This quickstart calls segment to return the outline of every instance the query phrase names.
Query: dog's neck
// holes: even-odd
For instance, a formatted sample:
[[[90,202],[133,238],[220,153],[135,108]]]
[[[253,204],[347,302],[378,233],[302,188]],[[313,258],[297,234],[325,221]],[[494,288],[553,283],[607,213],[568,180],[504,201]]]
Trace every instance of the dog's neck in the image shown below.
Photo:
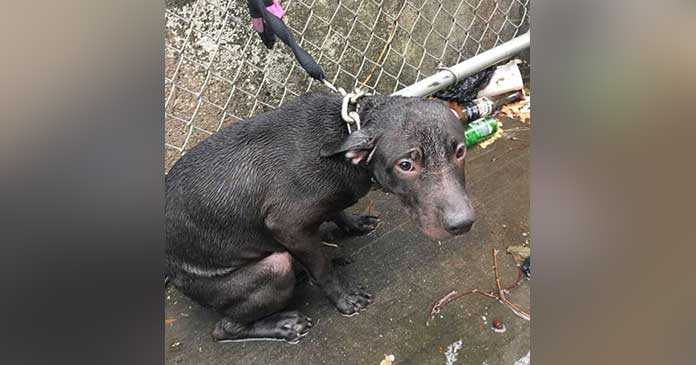
[[[379,123],[374,123],[371,117],[372,114],[387,105],[391,101],[393,101],[394,97],[387,96],[373,95],[363,97],[359,101],[356,110],[361,119],[363,128],[371,124],[371,128],[378,128],[380,127]]]
[[[395,102],[398,97],[373,95],[363,97],[359,102],[356,109],[361,121],[361,127],[371,131],[379,135],[385,126],[373,117],[375,113],[391,103]],[[369,171],[373,183],[381,187],[382,185],[374,174],[373,156],[379,144],[377,144],[370,152],[365,162],[360,164],[359,166]]]

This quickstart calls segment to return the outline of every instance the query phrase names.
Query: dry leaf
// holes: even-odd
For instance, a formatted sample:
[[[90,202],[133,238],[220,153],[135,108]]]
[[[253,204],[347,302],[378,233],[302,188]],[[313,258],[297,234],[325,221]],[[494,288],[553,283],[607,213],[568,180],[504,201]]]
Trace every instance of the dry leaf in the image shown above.
[[[171,324],[177,321],[177,319],[165,319],[165,324]]]
[[[524,92],[525,98],[516,102],[505,105],[501,108],[500,113],[510,118],[519,119],[522,123],[526,123],[530,120],[531,102],[531,96],[526,92]]]
[[[530,251],[531,251],[530,247],[521,245],[517,245],[519,246],[509,246],[507,249],[507,253],[511,254],[514,257],[516,261],[520,262],[530,256]]]

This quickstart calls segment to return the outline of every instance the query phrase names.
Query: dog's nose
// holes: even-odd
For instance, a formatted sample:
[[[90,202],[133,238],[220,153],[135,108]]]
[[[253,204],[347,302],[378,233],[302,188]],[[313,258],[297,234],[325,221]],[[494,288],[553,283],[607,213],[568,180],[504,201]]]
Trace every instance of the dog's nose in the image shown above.
[[[467,214],[458,214],[447,218],[445,224],[445,228],[449,233],[453,235],[457,235],[469,232],[474,223],[474,219],[471,215]]]

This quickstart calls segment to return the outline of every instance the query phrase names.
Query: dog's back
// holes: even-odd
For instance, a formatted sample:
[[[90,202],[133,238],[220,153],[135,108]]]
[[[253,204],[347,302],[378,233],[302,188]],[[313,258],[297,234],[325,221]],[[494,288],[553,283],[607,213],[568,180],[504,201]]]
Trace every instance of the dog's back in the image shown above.
[[[340,98],[323,94],[308,94],[281,108],[229,126],[201,142],[187,153],[174,165],[165,179],[166,199],[166,233],[168,262],[192,272],[209,270],[215,272],[238,266],[251,259],[262,256],[279,248],[264,227],[264,217],[274,206],[294,204],[302,207],[298,200],[342,208],[360,197],[351,190],[364,190],[359,181],[354,181],[349,177],[362,171],[335,159],[320,158],[319,151],[328,140],[340,140],[346,132],[340,118]],[[308,220],[324,220],[329,218],[312,216],[311,211],[305,211]],[[369,184],[369,177],[363,173],[362,185]],[[325,209],[315,209],[318,214],[325,213]]]

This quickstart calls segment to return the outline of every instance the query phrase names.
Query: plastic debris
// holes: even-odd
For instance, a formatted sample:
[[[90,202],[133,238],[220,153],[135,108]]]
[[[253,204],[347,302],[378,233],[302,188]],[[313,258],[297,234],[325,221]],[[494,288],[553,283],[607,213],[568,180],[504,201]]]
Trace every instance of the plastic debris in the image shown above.
[[[507,63],[496,68],[489,81],[486,85],[480,89],[476,97],[481,97],[486,96],[490,97],[499,95],[513,91],[520,90],[524,87],[523,81],[518,64],[522,63],[522,61],[518,59],[513,59]]]
[[[529,365],[530,363],[530,352],[528,352],[525,356],[516,361],[514,365]]]
[[[529,279],[531,276],[531,258],[529,255],[523,262],[520,268],[523,273],[525,276],[525,277]]]
[[[504,133],[504,130],[502,129],[502,125],[499,121],[498,123],[497,121],[498,127],[495,133],[487,139],[480,143],[479,142],[479,147],[483,149],[487,148],[489,146],[499,139],[503,137]]]
[[[380,363],[380,365],[392,365],[395,360],[395,356],[393,354],[387,355],[385,353],[385,357]]]
[[[479,143],[480,145],[484,144],[484,140],[492,138],[500,131],[497,119],[491,117],[484,117],[468,124],[465,131],[465,135],[466,145],[469,147]]]
[[[449,101],[464,105],[477,98],[477,94],[481,88],[489,82],[495,71],[495,67],[491,67],[480,72],[465,78],[461,81],[453,86],[435,93],[432,96],[438,99]]]
[[[445,353],[446,361],[446,365],[450,365],[454,364],[457,360],[459,351],[462,349],[462,341],[461,339],[449,345]]]

